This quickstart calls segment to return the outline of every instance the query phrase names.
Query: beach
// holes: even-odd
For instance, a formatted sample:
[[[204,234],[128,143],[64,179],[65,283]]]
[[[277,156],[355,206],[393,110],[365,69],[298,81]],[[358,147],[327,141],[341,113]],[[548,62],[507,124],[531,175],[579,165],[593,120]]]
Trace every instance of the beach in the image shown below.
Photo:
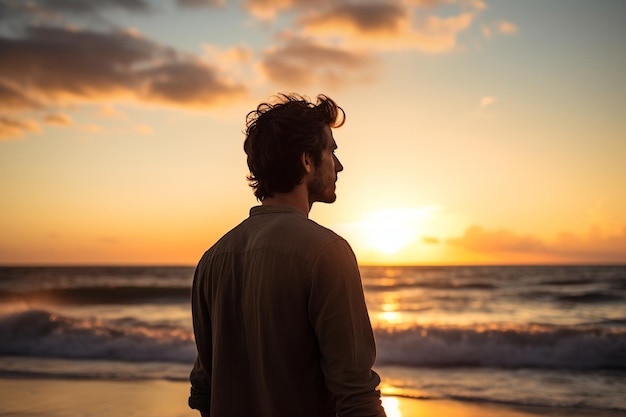
[[[381,267],[364,265],[361,269],[366,300],[377,344],[376,372],[380,373],[383,401],[389,417],[438,416],[462,417],[485,416],[626,416],[626,266]],[[0,267],[0,416],[41,417],[74,416],[199,416],[187,407],[188,375],[196,355],[189,302],[193,267]]]
[[[188,408],[186,404],[189,388],[188,383],[161,380],[145,381],[104,381],[82,380],[18,379],[0,379],[0,394],[1,398],[0,415],[16,417],[166,417],[199,417],[199,412]],[[489,404],[477,404],[446,400],[423,400],[392,396],[384,396],[383,401],[388,417],[409,417],[432,416],[461,417],[531,417],[539,415],[556,417],[577,416],[610,416],[625,415],[614,412],[591,413],[574,409],[554,410],[544,407],[526,407],[526,410],[509,406]]]

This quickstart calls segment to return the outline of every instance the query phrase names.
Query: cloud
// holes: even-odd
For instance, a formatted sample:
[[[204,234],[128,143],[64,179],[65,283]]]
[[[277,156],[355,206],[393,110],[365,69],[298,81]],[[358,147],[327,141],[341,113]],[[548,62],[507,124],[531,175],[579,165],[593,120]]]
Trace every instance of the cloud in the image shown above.
[[[88,23],[90,27],[99,26],[111,26],[106,16],[106,12],[113,11],[118,11],[145,14],[153,10],[148,0],[100,0],[96,1],[80,0],[0,0],[0,23],[5,22],[10,23],[6,27],[14,30],[28,24],[37,25],[75,25],[79,20]]]
[[[458,34],[470,26],[474,18],[474,14],[469,12],[443,18],[436,15],[420,16],[412,20],[412,10],[405,5],[390,3],[337,3],[330,7],[305,14],[297,20],[298,24],[308,34],[322,37],[343,39],[350,45],[365,46],[382,50],[392,50],[415,49],[424,52],[444,52],[452,50],[456,47]]]
[[[485,38],[492,38],[496,33],[506,35],[513,35],[519,31],[518,27],[514,23],[507,21],[500,21],[502,22],[493,23],[489,25],[482,25],[481,29],[482,33]]]
[[[626,226],[623,226],[619,232],[607,233],[599,226],[594,226],[589,229],[586,235],[577,235],[570,233],[561,233],[554,242],[554,251],[558,253],[571,254],[583,258],[595,257],[599,255],[605,256],[610,261],[617,261],[622,262],[626,261]]]
[[[186,53],[155,41],[131,29],[120,29],[107,22],[106,13],[112,11],[147,13],[159,9],[147,0],[29,0],[0,0],[0,51],[0,108],[19,113],[34,109],[52,111],[67,109],[68,104],[101,103],[124,100],[185,108],[209,108],[240,100],[260,81],[268,81],[282,87],[300,88],[316,84],[332,89],[350,84],[371,82],[377,77],[382,61],[374,54],[378,51],[397,50],[416,50],[429,53],[441,53],[455,50],[459,45],[459,34],[473,24],[477,13],[485,7],[482,0],[410,0],[384,1],[318,0],[314,6],[307,0],[245,0],[244,7],[255,16],[267,18],[285,10],[288,29],[278,34],[275,45],[259,52],[244,45],[222,48],[204,44],[202,56]],[[224,0],[168,0],[180,7],[210,7],[224,5]],[[437,16],[435,7],[445,5],[446,15]],[[512,31],[514,25],[500,24],[498,31]]]
[[[220,7],[225,5],[225,0],[176,0],[176,2],[179,7],[192,8],[215,7]]]
[[[0,108],[20,100],[23,106],[30,102],[51,104],[73,102],[99,101],[103,99],[124,98],[187,107],[208,107],[239,97],[247,91],[244,86],[228,80],[212,65],[194,56],[184,55],[171,48],[156,43],[131,30],[103,32],[45,26],[35,27],[31,26],[26,29],[24,36],[16,38],[0,37],[0,86]],[[10,90],[24,92],[24,96],[20,98]]]
[[[173,62],[162,64],[141,72],[141,82],[143,86],[141,98],[161,102],[165,104],[176,104],[182,106],[208,107],[240,98],[246,94],[247,88],[242,85],[226,81],[211,65],[198,61],[189,61],[185,62]]]
[[[73,124],[73,121],[70,116],[60,113],[56,113],[48,115],[44,118],[44,122],[51,125],[62,126],[68,126]]]
[[[251,48],[244,44],[237,45],[224,49],[210,44],[203,45],[204,56],[212,62],[214,62],[222,68],[226,70],[232,71],[234,65],[239,65],[244,64],[248,65],[253,61],[254,54]]]
[[[63,11],[79,13],[92,13],[98,11],[109,9],[118,9],[126,11],[143,12],[148,11],[150,8],[148,2],[144,0],[100,0],[96,1],[74,0],[40,0],[35,2],[43,6]]]
[[[374,36],[388,34],[396,34],[407,24],[409,9],[399,4],[389,3],[343,3],[339,2],[326,9],[318,10],[303,16],[296,22],[300,25],[305,25],[310,32],[350,33],[360,35],[370,35]]]
[[[0,140],[5,140],[21,138],[25,132],[40,132],[40,127],[36,122],[29,120],[21,120],[5,116],[0,116]]]
[[[94,124],[88,124],[80,126],[80,129],[85,132],[94,133],[99,133],[103,131],[103,129],[101,126]]]
[[[471,116],[484,119],[490,119],[496,116],[496,114],[493,110],[494,104],[499,100],[494,96],[483,96],[480,100],[478,107],[472,111]]]
[[[0,109],[10,109],[12,110],[28,108],[35,108],[39,106],[39,103],[23,94],[19,89],[11,86],[0,78]]]
[[[458,44],[457,40],[459,33],[469,28],[473,21],[474,17],[474,13],[466,13],[458,15],[442,18],[435,16],[430,16],[422,20],[420,24],[416,30],[405,35],[405,42],[407,47],[414,47],[425,52],[445,52],[453,50]]]
[[[504,34],[508,34],[508,35],[517,33],[518,31],[518,27],[514,24],[510,22],[506,21],[504,21],[499,23],[497,27],[500,33]]]
[[[106,22],[103,12],[116,10],[144,13],[152,11],[150,3],[145,0],[103,0],[94,2],[79,0],[0,0],[0,92],[0,108],[5,114],[2,123],[2,138],[21,137],[24,133],[37,130],[40,126],[24,117],[30,110],[47,111],[48,115],[42,122],[52,125],[69,125],[68,119],[52,116],[58,109],[76,105],[125,100],[185,108],[208,108],[239,100],[247,95],[248,87],[233,77],[232,66],[226,69],[203,57],[180,51],[152,40],[133,29],[119,29]],[[80,28],[81,21],[87,28]]]
[[[251,14],[259,19],[268,20],[273,19],[281,12],[293,9],[300,9],[310,8],[313,3],[309,0],[246,0],[243,7]],[[321,7],[334,1],[332,0],[317,0],[314,4],[315,7]]]
[[[487,25],[482,25],[481,29],[482,33],[485,38],[491,38],[493,35],[493,31],[491,27]]]
[[[452,51],[458,44],[458,35],[472,24],[477,12],[484,8],[483,1],[461,0],[446,0],[382,2],[378,1],[357,2],[346,0],[316,2],[314,8],[309,1],[295,0],[284,0],[276,2],[264,0],[248,0],[245,4],[249,12],[262,19],[273,18],[281,11],[291,11],[294,15],[292,29],[320,39],[333,39],[342,41],[344,47],[363,47],[380,50],[401,50],[412,49],[430,53]],[[455,15],[437,16],[433,7],[444,4],[455,4],[462,9],[470,9]],[[416,14],[415,8],[428,9]]]
[[[491,105],[492,104],[496,101],[496,98],[492,96],[484,96],[483,98],[482,96],[480,103],[482,108],[484,108]]]
[[[472,251],[481,252],[540,252],[545,250],[546,248],[542,241],[530,235],[518,235],[508,230],[504,230],[488,231],[479,226],[472,226],[467,228],[463,236],[455,238],[448,239],[448,243],[459,246]]]
[[[143,124],[145,125],[135,125],[133,129],[135,132],[145,136],[151,136],[154,132],[153,128],[151,126],[147,125]]]
[[[481,0],[405,0],[409,3],[423,7],[432,7],[445,4],[460,4],[478,10],[482,10],[487,8],[486,4]]]
[[[253,63],[255,55],[253,50],[245,44],[241,44],[226,48],[221,48],[217,46],[209,44],[204,44],[202,57],[206,62],[211,62],[216,69],[222,74],[228,74],[230,80],[239,79],[251,80],[259,76],[257,74],[252,73],[254,67]]]
[[[587,234],[578,235],[571,233],[563,233],[552,240],[544,239],[531,235],[521,235],[507,229],[495,230],[487,230],[475,225],[468,228],[462,236],[448,239],[446,243],[463,248],[472,252],[488,254],[498,254],[509,253],[535,255],[571,262],[622,262],[626,260],[626,226],[617,232],[607,233],[597,226],[590,228]]]
[[[247,0],[244,4],[245,9],[254,16],[261,19],[274,19],[280,12],[296,10],[301,13],[311,10],[312,6],[318,10],[330,5],[333,8],[341,9],[345,7],[355,10],[361,7],[365,9],[373,10],[380,6],[382,11],[385,7],[400,7],[411,8],[414,6],[425,8],[433,8],[440,5],[451,4],[456,4],[478,10],[484,10],[486,6],[483,0],[412,0],[379,2],[375,1],[366,1],[356,2],[348,0],[319,0],[313,3],[309,0]]]
[[[122,120],[127,118],[127,116],[113,106],[109,104],[104,104],[99,107],[99,109],[96,113],[97,116],[107,119]]]
[[[68,13],[78,15],[96,15],[104,11],[117,9],[128,12],[147,12],[151,10],[150,4],[145,0],[100,0],[96,1],[78,0],[31,0],[27,1],[19,0],[0,0],[0,10],[5,11],[10,11],[14,14],[12,18],[17,17],[14,15],[28,15],[32,17],[49,19],[54,18],[60,18],[61,14]]]
[[[378,67],[378,60],[366,53],[317,42],[308,39],[290,35],[284,35],[282,45],[267,49],[262,56],[260,67],[268,79],[279,85],[298,87],[304,87],[318,83],[327,87],[338,88],[350,83],[361,83],[370,81]]]

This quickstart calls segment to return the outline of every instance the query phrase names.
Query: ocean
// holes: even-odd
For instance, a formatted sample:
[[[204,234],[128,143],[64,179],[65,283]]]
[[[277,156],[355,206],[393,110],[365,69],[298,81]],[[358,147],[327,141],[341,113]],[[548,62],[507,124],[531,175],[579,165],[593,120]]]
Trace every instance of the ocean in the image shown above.
[[[375,369],[381,376],[383,395],[425,399],[440,399],[519,406],[546,407],[558,415],[560,410],[575,409],[590,413],[626,413],[626,266],[516,266],[426,267],[361,266],[364,290],[377,343],[378,357]],[[195,356],[189,301],[193,267],[0,267],[0,378],[80,380],[155,380],[186,381]]]

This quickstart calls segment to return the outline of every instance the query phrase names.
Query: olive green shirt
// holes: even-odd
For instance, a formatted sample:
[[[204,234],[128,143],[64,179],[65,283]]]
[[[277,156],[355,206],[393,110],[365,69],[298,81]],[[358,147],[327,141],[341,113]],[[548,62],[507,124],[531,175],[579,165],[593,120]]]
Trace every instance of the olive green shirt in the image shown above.
[[[233,416],[262,417],[384,416],[377,387],[381,379],[372,369],[375,358],[375,343],[364,298],[360,274],[354,254],[346,241],[331,231],[308,219],[304,213],[291,206],[258,206],[250,209],[250,217],[228,233],[204,254],[196,268],[192,293],[192,313],[198,356],[190,376],[191,386],[190,406],[212,417]]]

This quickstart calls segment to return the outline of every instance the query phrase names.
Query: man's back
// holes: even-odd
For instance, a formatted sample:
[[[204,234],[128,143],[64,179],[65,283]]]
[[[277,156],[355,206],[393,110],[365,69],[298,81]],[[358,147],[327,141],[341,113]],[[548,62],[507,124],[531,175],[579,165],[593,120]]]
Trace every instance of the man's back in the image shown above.
[[[349,245],[339,236],[309,220],[303,212],[288,206],[260,206],[252,209],[250,217],[226,235],[204,255],[196,270],[193,294],[194,326],[199,355],[192,374],[192,407],[211,412],[210,416],[321,416],[350,415],[372,416],[383,415],[376,387],[380,378],[371,370],[375,357],[375,346],[364,300],[357,264]]]

